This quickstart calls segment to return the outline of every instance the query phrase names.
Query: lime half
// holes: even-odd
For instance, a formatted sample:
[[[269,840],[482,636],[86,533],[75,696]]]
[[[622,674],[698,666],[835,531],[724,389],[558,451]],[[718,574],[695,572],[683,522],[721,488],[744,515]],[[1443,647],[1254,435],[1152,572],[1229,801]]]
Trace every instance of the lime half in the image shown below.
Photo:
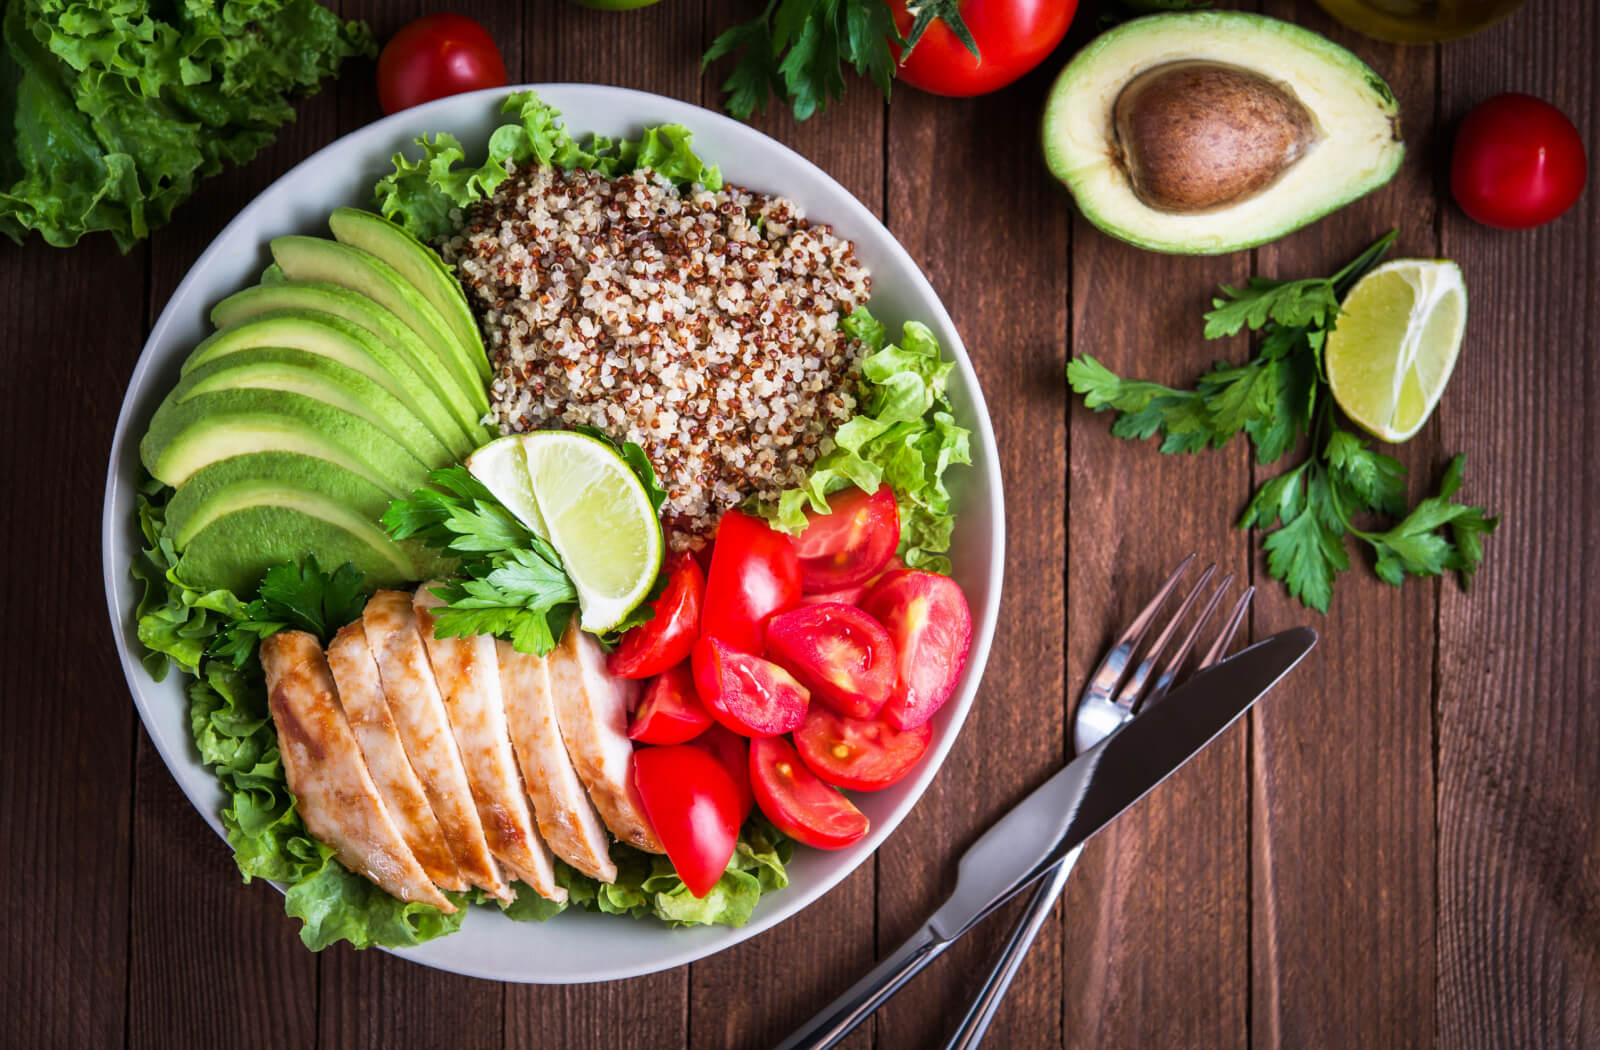
[[[1465,286],[1459,266],[1447,260],[1397,260],[1378,267],[1361,279],[1344,299],[1341,314],[1323,349],[1328,380],[1336,402],[1350,419],[1380,439],[1398,444],[1415,435],[1435,408],[1454,369],[1464,332],[1467,303]]]
[[[547,528],[546,535],[562,558],[579,596],[582,628],[592,632],[606,631],[622,621],[649,593],[657,576],[663,555],[663,539],[659,521],[644,487],[627,463],[605,443],[582,434],[560,431],[542,431],[521,436],[520,441],[534,502]]]
[[[534,497],[527,471],[520,436],[507,436],[492,441],[470,454],[465,463],[470,473],[482,483],[498,500],[536,534],[548,539],[549,533]]]

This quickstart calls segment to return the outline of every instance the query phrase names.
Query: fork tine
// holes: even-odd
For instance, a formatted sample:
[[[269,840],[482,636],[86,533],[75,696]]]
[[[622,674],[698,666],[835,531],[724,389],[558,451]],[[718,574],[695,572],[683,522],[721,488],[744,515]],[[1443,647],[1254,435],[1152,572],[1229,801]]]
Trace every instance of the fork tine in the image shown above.
[[[1195,586],[1191,589],[1165,627],[1152,644],[1134,672],[1123,685],[1116,698],[1116,705],[1130,713],[1135,711],[1143,688],[1157,661],[1177,630],[1184,617],[1216,571],[1217,567],[1213,562],[1201,575]]]
[[[1163,667],[1155,683],[1142,700],[1136,700],[1136,709],[1148,706],[1158,701],[1167,694],[1205,626],[1234,579],[1234,575],[1230,572],[1219,584],[1201,610],[1176,650]]]
[[[1219,661],[1225,654],[1234,636],[1241,624],[1252,599],[1255,588],[1251,585],[1244,592],[1234,606],[1219,633],[1217,638],[1201,659],[1197,669],[1204,669]]]

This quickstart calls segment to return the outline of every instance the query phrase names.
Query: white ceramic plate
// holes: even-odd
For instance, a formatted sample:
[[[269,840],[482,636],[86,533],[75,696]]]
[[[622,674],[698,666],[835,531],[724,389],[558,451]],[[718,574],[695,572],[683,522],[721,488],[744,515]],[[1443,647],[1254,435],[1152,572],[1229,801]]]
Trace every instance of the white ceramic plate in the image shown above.
[[[934,744],[913,775],[887,790],[855,797],[871,821],[871,834],[851,848],[833,853],[797,847],[788,888],[763,898],[750,922],[742,928],[670,929],[660,923],[571,910],[544,924],[515,923],[487,909],[474,909],[458,933],[397,954],[422,964],[468,975],[523,982],[574,983],[631,977],[689,963],[751,937],[795,915],[846,877],[892,833],[934,778],[972,704],[996,623],[1002,580],[1004,532],[1001,478],[990,421],[970,361],[950,318],[913,260],[869,210],[820,169],[776,141],[720,114],[664,97],[612,87],[560,84],[531,86],[562,112],[574,134],[631,135],[647,124],[680,123],[694,131],[696,152],[720,165],[727,181],[796,200],[811,219],[828,222],[853,241],[873,280],[872,310],[895,333],[901,320],[916,319],[928,324],[957,364],[950,390],[960,422],[972,429],[973,467],[953,469],[952,486],[959,510],[953,549],[954,570],[976,618],[970,660],[957,693],[936,717]],[[478,157],[491,130],[502,122],[498,108],[509,88],[447,98],[388,117],[332,143],[281,177],[238,215],[203,253],[163,310],[137,363],[118,421],[108,470],[103,525],[103,569],[109,610],[124,671],[146,730],[187,797],[220,836],[221,792],[192,745],[180,674],[155,683],[142,669],[133,613],[139,593],[127,570],[141,542],[133,515],[140,439],[157,404],[176,381],[182,358],[208,331],[207,313],[214,302],[254,282],[268,261],[267,241],[290,232],[327,235],[326,218],[339,205],[371,206],[371,186],[389,167],[389,158],[422,132],[451,131]]]

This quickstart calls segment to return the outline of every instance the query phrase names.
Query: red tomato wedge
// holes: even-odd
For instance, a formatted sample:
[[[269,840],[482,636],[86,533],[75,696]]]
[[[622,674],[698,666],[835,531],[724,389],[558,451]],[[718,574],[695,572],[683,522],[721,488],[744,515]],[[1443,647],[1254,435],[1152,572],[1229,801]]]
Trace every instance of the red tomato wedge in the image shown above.
[[[716,638],[741,651],[758,655],[763,649],[765,621],[772,615],[798,605],[801,593],[801,572],[790,537],[769,528],[764,521],[736,511],[728,511],[719,522],[706,586],[701,629],[702,636]]]
[[[833,603],[810,605],[778,615],[769,622],[766,635],[768,657],[787,670],[816,697],[841,714],[856,718],[871,718],[890,697],[897,676],[894,646],[887,631],[873,617],[850,605]]]
[[[821,780],[802,762],[793,745],[781,737],[752,740],[750,754],[750,773],[756,800],[761,810],[780,831],[801,843],[823,849],[840,849],[853,844],[867,833],[871,822],[847,798]]]
[[[738,651],[719,639],[706,637],[696,643],[692,656],[694,680],[702,703],[717,721],[740,735],[752,737],[774,736],[791,731],[802,722],[809,700],[809,693],[788,671],[766,659]]]
[[[649,683],[638,708],[631,719],[628,736],[639,744],[668,745],[685,743],[695,738],[713,724],[713,720],[697,696],[689,663],[685,662],[666,671]]]
[[[797,749],[803,761],[818,777],[837,787],[866,791],[882,789],[900,781],[923,757],[932,738],[932,726],[927,723],[909,730],[899,730],[880,719],[865,720],[843,717],[821,706],[813,706],[794,736]]]
[[[654,614],[651,619],[628,630],[607,658],[607,669],[613,676],[631,679],[645,678],[662,673],[686,660],[700,631],[701,613],[705,588],[705,577],[694,557],[685,551],[669,557],[662,571],[666,584],[660,596],[652,604]]]
[[[854,487],[829,496],[830,514],[807,511],[807,526],[793,541],[801,569],[802,589],[807,594],[840,590],[864,584],[893,556],[899,542],[900,526],[897,503],[891,487],[884,485],[871,494]]]
[[[951,695],[967,660],[972,630],[970,611],[958,584],[946,577],[925,571],[902,570],[882,576],[869,590],[861,608],[882,623],[893,641],[897,658],[896,685],[880,716],[897,729],[909,729],[926,723]]]
[[[707,752],[687,745],[639,748],[633,756],[635,779],[644,809],[678,874],[693,895],[702,899],[717,883],[735,851],[741,822],[738,790],[727,770]]]
[[[691,745],[705,751],[720,762],[731,776],[739,793],[741,826],[755,805],[749,771],[749,739],[735,733],[715,721],[707,730],[692,741]]]

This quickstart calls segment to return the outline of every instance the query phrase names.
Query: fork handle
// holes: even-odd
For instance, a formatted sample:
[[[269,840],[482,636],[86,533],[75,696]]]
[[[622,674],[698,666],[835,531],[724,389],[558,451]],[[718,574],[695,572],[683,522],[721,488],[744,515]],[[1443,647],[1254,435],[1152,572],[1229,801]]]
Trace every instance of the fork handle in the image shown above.
[[[779,1050],[823,1050],[834,1046],[952,943],[925,924],[898,949],[780,1044]]]
[[[1003,951],[955,1033],[946,1045],[947,1050],[974,1050],[980,1043],[1032,943],[1049,916],[1055,902],[1062,892],[1081,850],[1081,846],[1072,850],[1041,880],[1028,900]]]

